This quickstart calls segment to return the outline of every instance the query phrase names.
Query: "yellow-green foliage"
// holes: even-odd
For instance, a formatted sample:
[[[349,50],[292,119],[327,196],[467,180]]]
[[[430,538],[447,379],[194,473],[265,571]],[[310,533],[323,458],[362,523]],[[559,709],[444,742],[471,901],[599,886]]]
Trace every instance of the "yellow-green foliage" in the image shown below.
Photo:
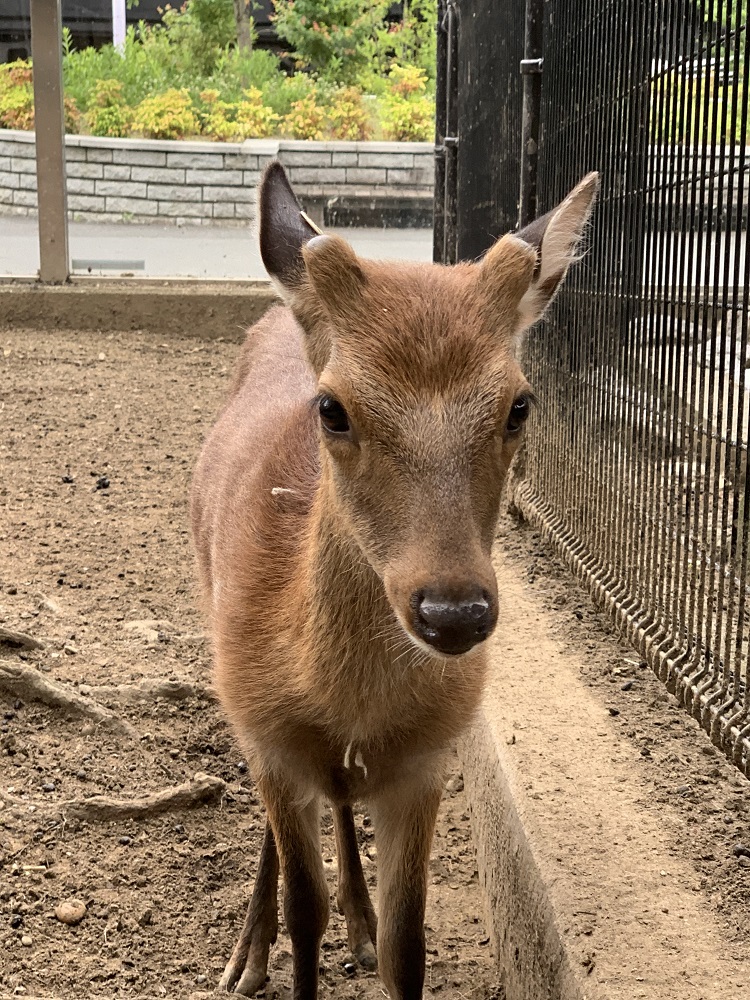
[[[34,105],[32,68],[30,62],[19,60],[9,64],[0,65],[0,127],[12,129],[30,130],[34,129]],[[66,132],[78,133],[81,119],[79,110],[72,98],[64,97],[64,111]]]
[[[250,138],[263,138],[273,135],[277,128],[279,117],[272,109],[264,104],[261,90],[252,87],[244,91],[244,99],[238,103],[236,113],[236,120],[238,128],[238,136],[243,139]]]
[[[127,136],[130,130],[133,118],[133,111],[124,103],[122,82],[112,79],[98,81],[94,91],[92,105],[86,117],[89,128],[93,135],[114,137],[122,137]]]
[[[330,133],[333,138],[341,140],[357,141],[369,139],[372,133],[372,127],[360,92],[354,87],[344,88],[337,92],[329,108],[327,116]]]
[[[426,75],[424,71],[415,66],[393,66],[389,78],[389,88],[383,99],[382,117],[384,132],[387,138],[397,141],[427,141],[434,136],[434,104],[426,95]]]
[[[149,138],[164,139],[178,139],[196,135],[199,131],[199,123],[189,93],[185,90],[169,89],[165,93],[144,99],[135,110],[132,126],[133,130]]]
[[[317,93],[313,90],[305,96],[292,104],[290,112],[286,115],[283,121],[283,130],[295,139],[318,140],[323,139],[326,120],[325,110],[319,105]]]

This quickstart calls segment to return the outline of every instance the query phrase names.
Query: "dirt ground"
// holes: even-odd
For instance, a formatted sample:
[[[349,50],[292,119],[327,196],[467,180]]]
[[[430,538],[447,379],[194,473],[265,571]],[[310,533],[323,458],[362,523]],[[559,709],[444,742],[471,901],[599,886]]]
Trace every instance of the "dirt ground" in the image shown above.
[[[113,693],[100,698],[137,730],[135,740],[40,704],[0,697],[0,997],[203,997],[214,989],[241,925],[264,822],[243,758],[210,693],[210,655],[197,605],[186,519],[186,490],[197,449],[222,397],[238,346],[137,334],[107,335],[14,331],[0,333],[0,626],[30,634],[46,643],[40,651],[0,643],[0,663],[34,666],[47,678],[80,687],[131,685],[143,678],[186,680],[197,687],[197,697],[124,703]],[[624,739],[638,746],[640,763],[632,775],[645,800],[659,803],[673,836],[674,851],[691,860],[697,892],[706,896],[738,950],[750,929],[750,783],[732,768],[614,631],[534,529],[507,521],[501,531],[505,564],[538,595],[557,637],[588,653],[585,680],[602,696]],[[466,804],[457,771],[445,795],[433,852],[428,928],[427,995],[465,1000],[503,1000],[485,927]],[[125,798],[163,790],[187,780],[202,771],[227,782],[221,803],[116,823],[60,821],[55,804],[100,793]],[[384,996],[378,978],[351,967],[342,920],[333,908],[322,956],[321,997],[369,999]],[[289,942],[283,931],[272,955],[266,998],[288,997],[291,978]],[[55,906],[72,896],[86,903],[86,917],[75,927],[54,916]],[[368,819],[358,817],[367,875],[374,886],[375,845]],[[324,818],[324,854],[333,892],[335,871],[331,823]]]
[[[176,700],[147,698],[124,705],[116,692],[99,697],[137,730],[131,739],[35,702],[0,695],[0,997],[201,997],[214,989],[241,926],[264,826],[262,812],[237,745],[210,693],[210,654],[197,604],[186,518],[186,488],[199,445],[220,403],[237,349],[236,344],[163,339],[145,334],[101,335],[20,331],[0,332],[0,625],[44,641],[39,651],[0,642],[0,663],[32,666],[46,678],[80,688],[134,684],[143,678],[188,680],[199,696]],[[461,776],[454,772],[443,803],[433,852],[428,924],[427,995],[478,1000],[502,1000],[485,925]],[[198,771],[222,778],[227,788],[219,804],[117,822],[62,821],[57,804],[101,793],[124,799],[162,790],[189,780]],[[322,954],[321,997],[372,998],[384,996],[378,977],[352,967],[343,922],[334,907]],[[288,997],[291,980],[290,946],[283,929],[272,955],[266,998]],[[359,832],[369,881],[374,887],[375,845],[369,820],[359,816]],[[57,920],[54,908],[71,897],[86,903],[86,915],[76,927]],[[324,816],[324,856],[334,892],[335,866],[331,821]]]

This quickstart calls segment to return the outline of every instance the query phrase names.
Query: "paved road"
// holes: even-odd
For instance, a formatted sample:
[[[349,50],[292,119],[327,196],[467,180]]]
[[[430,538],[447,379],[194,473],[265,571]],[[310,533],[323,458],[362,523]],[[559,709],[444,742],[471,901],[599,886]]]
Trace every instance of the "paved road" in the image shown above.
[[[217,278],[264,278],[266,274],[259,256],[256,229],[248,224],[248,228],[83,223],[70,223],[70,251],[75,273],[118,275],[124,272],[148,276],[187,276]],[[330,231],[342,234],[362,256],[379,259],[430,260],[432,252],[432,230],[403,230],[345,229]],[[37,222],[35,218],[0,216],[0,275],[36,275],[39,265]],[[95,261],[104,261],[115,266],[104,269],[89,264]]]

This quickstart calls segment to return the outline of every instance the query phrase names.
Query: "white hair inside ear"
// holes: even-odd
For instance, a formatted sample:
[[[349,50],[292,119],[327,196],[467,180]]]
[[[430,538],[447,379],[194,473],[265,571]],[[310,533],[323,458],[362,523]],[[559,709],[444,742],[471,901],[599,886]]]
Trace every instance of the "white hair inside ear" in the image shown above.
[[[590,217],[599,183],[599,176],[595,172],[587,175],[557,208],[517,233],[514,237],[533,247],[537,254],[537,264],[530,284],[519,303],[518,340],[522,333],[541,318],[562,284],[570,265],[580,258],[580,247],[587,223]]]

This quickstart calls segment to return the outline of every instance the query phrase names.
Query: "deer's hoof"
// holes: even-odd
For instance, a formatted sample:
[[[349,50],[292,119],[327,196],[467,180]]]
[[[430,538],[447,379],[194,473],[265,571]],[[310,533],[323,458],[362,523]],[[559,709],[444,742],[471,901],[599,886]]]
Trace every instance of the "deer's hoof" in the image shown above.
[[[356,951],[355,956],[360,966],[366,970],[372,972],[376,971],[378,965],[376,951],[371,941],[367,941],[361,945]]]

